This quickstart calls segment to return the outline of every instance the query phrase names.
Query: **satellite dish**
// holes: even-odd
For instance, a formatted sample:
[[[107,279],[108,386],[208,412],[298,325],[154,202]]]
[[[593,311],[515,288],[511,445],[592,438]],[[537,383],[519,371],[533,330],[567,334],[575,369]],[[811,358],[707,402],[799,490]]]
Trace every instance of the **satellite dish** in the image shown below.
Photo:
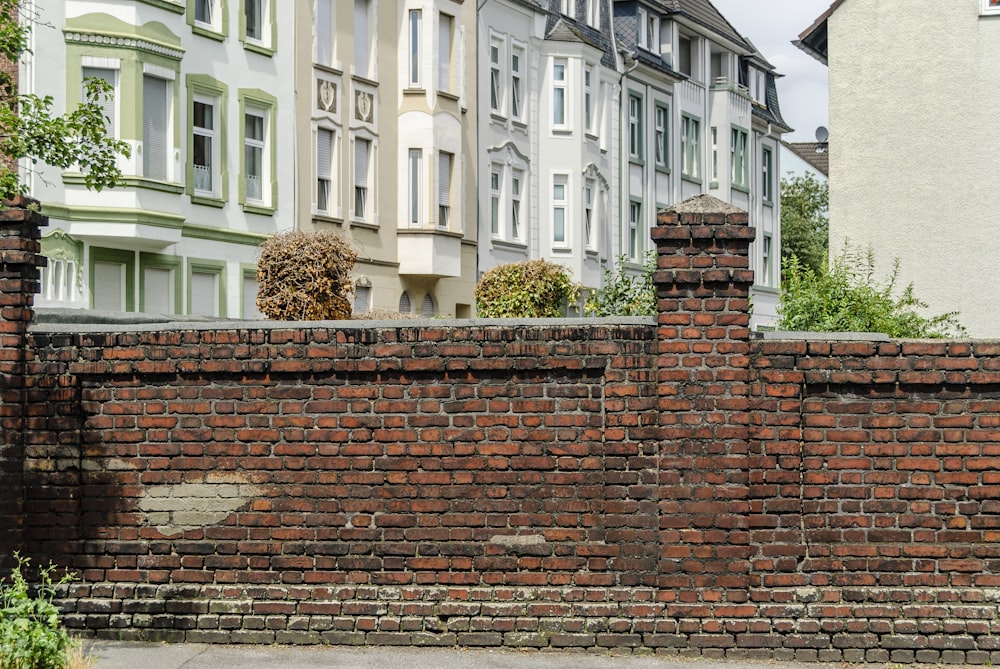
[[[827,143],[829,139],[829,132],[827,128],[823,126],[821,126],[816,129],[815,136],[817,141],[821,143]]]

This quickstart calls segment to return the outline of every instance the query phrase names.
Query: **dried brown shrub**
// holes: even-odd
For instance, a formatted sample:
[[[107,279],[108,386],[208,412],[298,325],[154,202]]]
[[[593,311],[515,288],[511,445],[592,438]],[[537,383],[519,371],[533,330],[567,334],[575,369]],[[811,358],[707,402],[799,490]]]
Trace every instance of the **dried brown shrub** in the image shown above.
[[[256,303],[259,310],[269,318],[276,320],[345,320],[351,317],[352,310],[351,297],[353,290],[351,275],[357,255],[350,243],[333,231],[306,232],[288,231],[274,236],[262,245],[257,267],[259,290]]]

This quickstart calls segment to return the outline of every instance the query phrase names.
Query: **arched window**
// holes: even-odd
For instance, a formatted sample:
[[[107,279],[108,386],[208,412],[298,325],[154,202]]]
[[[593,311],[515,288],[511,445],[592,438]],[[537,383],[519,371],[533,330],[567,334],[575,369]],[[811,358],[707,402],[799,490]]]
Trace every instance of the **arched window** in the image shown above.
[[[411,301],[408,292],[404,291],[401,296],[399,302],[399,307],[398,309],[400,313],[411,313]]]
[[[434,298],[429,294],[425,296],[422,307],[422,315],[428,318],[434,316],[436,313]]]

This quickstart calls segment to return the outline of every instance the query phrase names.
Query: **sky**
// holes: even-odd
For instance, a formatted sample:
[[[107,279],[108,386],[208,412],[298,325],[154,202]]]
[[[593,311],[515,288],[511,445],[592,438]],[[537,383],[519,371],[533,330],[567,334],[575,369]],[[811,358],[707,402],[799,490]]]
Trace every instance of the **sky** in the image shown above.
[[[833,0],[711,0],[716,7],[740,33],[749,38],[764,56],[784,76],[777,81],[780,106],[784,120],[796,130],[784,138],[789,141],[798,142],[815,141],[815,129],[820,126],[828,127],[828,92],[826,67],[790,43],[829,8]]]

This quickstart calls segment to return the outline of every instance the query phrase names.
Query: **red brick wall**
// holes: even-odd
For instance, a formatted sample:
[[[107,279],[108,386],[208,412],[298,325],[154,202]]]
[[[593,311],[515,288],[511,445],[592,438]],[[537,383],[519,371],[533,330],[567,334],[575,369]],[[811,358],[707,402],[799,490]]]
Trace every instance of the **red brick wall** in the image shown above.
[[[106,637],[221,642],[347,643],[685,650],[711,657],[997,663],[1000,496],[1000,344],[987,342],[750,341],[747,329],[747,249],[753,234],[742,215],[708,199],[663,214],[657,230],[659,319],[590,322],[324,327],[301,325],[82,332],[35,326],[28,335],[24,393],[1,405],[25,439],[21,452],[5,431],[7,463],[24,453],[23,468],[6,470],[17,486],[22,476],[26,542],[30,555],[68,565],[81,575],[64,600],[69,625]],[[21,339],[4,339],[3,356]]]

